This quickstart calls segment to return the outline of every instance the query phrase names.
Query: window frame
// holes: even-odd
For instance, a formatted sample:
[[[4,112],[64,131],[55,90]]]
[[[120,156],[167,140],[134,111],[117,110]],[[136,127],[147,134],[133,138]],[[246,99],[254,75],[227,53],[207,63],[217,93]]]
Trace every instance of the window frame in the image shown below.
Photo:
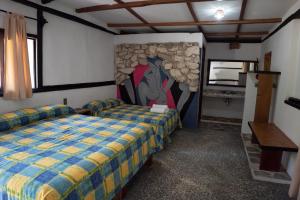
[[[247,86],[240,85],[236,85],[220,84],[213,84],[209,83],[209,79],[211,70],[210,67],[211,69],[211,63],[214,62],[250,62],[256,64],[260,63],[256,60],[246,60],[230,59],[213,59],[209,58],[207,62],[207,68],[206,81],[206,85],[209,86],[214,86],[219,87],[217,86],[228,87],[244,88]]]
[[[34,59],[34,67],[33,65],[34,73],[34,86],[36,86],[32,88],[33,91],[38,89],[39,88],[38,81],[38,68],[37,63],[38,65],[37,58],[37,51],[38,45],[37,47],[38,36],[34,34],[31,34],[27,33],[27,39],[33,40],[33,42],[34,48],[33,46],[34,52],[33,51]],[[4,62],[4,29],[2,28],[0,28],[0,55],[3,50],[2,56],[1,54],[0,56],[2,57],[2,63],[0,63],[0,82],[1,80],[0,89],[0,97],[3,96],[3,80]],[[3,36],[3,41],[1,37],[1,36]]]

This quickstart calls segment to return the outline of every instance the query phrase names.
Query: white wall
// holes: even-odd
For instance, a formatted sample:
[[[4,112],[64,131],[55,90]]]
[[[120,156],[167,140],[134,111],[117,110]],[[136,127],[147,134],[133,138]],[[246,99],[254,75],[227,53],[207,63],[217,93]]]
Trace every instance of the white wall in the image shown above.
[[[114,44],[116,45],[124,43],[141,43],[139,44],[146,43],[150,43],[154,42],[158,43],[175,42],[198,42],[200,47],[201,48],[202,48],[203,42],[203,34],[201,33],[154,33],[150,34],[138,34],[122,35],[118,35],[114,37]]]
[[[106,28],[107,29],[115,32],[118,33],[119,31],[115,29],[107,27],[107,23],[106,23],[93,15],[90,13],[76,13],[75,9],[78,7],[72,7],[72,3],[68,3],[63,1],[53,1],[45,5],[41,4],[41,0],[28,0],[38,4],[64,12],[78,17],[86,20],[93,23]]]
[[[229,43],[207,43],[206,48],[206,55],[205,72],[204,76],[205,78],[205,82],[206,84],[207,78],[207,71],[208,59],[218,59],[239,60],[255,60],[260,58],[261,54],[261,44],[257,43],[258,44],[246,43],[241,43],[241,45],[240,49],[236,49],[230,50],[229,47]],[[242,88],[230,87],[208,86],[205,84],[205,89],[232,90],[237,90],[244,91],[244,89]]]
[[[206,43],[206,58],[204,78],[204,89],[228,90],[237,91],[245,91],[245,88],[233,87],[209,86],[206,85],[207,77],[208,59],[218,59],[241,60],[255,60],[260,57],[261,53],[261,44],[241,43],[240,49],[229,50],[229,43]],[[218,98],[204,97],[202,107],[203,115],[213,116],[220,117],[237,118],[242,119],[243,115],[244,105],[244,99],[233,99],[229,105],[226,104],[222,98]]]
[[[90,82],[110,81],[114,79],[113,75],[114,73],[114,58],[113,35],[93,28],[88,27],[78,23],[53,15],[45,13],[45,18],[50,22],[44,26],[44,62],[43,66],[44,80],[44,85],[51,85],[66,84]]]
[[[271,116],[272,121],[284,132],[286,133],[289,138],[297,144],[300,144],[300,125],[299,121],[300,117],[300,111],[284,103],[284,101],[287,97],[294,96],[300,97],[299,92],[300,78],[299,74],[300,68],[300,20],[294,20],[287,25],[273,36],[263,43],[262,50],[262,58],[265,53],[272,51],[272,59],[271,70],[280,71],[279,81],[274,100],[273,105],[273,116]],[[293,164],[294,156],[289,160],[288,170],[291,172]]]
[[[26,107],[36,107],[51,104],[63,104],[63,98],[68,98],[68,105],[75,108],[81,107],[88,102],[92,100],[99,99],[104,99],[110,97],[116,97],[115,93],[116,89],[115,86],[106,86],[104,87],[87,88],[72,90],[68,90],[51,92],[39,93],[34,94],[33,98],[27,100],[21,101],[7,101],[0,98],[0,113],[3,113],[20,109]]]
[[[45,13],[45,17],[49,22],[44,29],[44,85],[66,84],[88,82],[97,82],[114,80],[113,36],[105,32],[74,22]],[[62,91],[42,93],[35,93],[32,99],[21,101],[7,101],[0,98],[0,113],[18,109],[23,107],[34,106],[38,106],[48,104],[62,103],[63,98],[67,98],[70,105],[74,107],[80,107],[88,101],[95,99],[111,97],[115,96],[115,86],[100,87]],[[36,10],[32,8],[10,1],[5,1],[1,0],[0,5],[2,9],[37,18],[36,17]],[[27,20],[27,25],[28,33],[36,34],[36,21],[31,20]],[[54,8],[65,11],[65,6],[56,3],[48,5]],[[5,15],[0,13],[0,28],[3,28],[3,16]],[[82,18],[94,20],[90,17],[84,15]],[[72,9],[66,9],[69,14]]]
[[[18,14],[25,15],[31,17],[36,18],[36,10],[32,8],[25,6],[22,5],[22,4],[11,2],[13,1],[7,1],[1,0],[0,3],[0,8],[4,10],[10,11],[16,13],[20,13]],[[26,19],[27,27],[27,32],[29,33],[36,34],[37,32],[36,25],[36,21]],[[1,12],[0,13],[0,28],[3,28],[4,26],[4,17],[5,13]]]
[[[256,103],[257,89],[255,86],[256,82],[257,84],[256,74],[252,73],[248,73],[247,76],[246,86],[245,93],[245,97],[243,114],[242,127],[242,133],[247,133],[251,134],[251,130],[248,124],[249,121],[253,121],[254,119],[255,109]]]
[[[261,44],[259,43],[241,43],[241,45],[239,49],[229,49],[229,43],[207,43],[207,58],[216,59],[224,59],[243,60],[255,60],[260,57],[261,49]]]
[[[289,23],[265,41],[263,42],[260,59],[262,65],[265,53],[272,51],[271,70],[282,72],[278,79],[277,89],[273,89],[273,96],[271,108],[270,121],[274,122],[290,139],[298,145],[300,144],[300,133],[299,135],[300,125],[299,121],[300,117],[300,113],[299,110],[284,103],[285,99],[291,96],[300,98],[300,34],[299,36],[300,28],[300,20],[298,19]],[[256,89],[254,86],[256,81],[254,76],[248,75],[246,91],[246,98],[243,122],[242,131],[244,133],[252,133],[247,124],[248,121],[253,120],[255,107],[256,93]],[[296,153],[286,153],[283,162],[284,165],[287,169],[289,174],[292,175],[295,158]],[[300,0],[298,0],[292,8],[287,12],[283,18],[284,20],[300,8]]]

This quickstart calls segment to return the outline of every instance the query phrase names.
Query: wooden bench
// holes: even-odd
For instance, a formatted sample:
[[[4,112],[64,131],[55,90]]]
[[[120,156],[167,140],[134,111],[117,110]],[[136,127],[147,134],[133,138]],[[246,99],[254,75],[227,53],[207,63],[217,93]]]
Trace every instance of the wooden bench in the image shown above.
[[[252,141],[258,144],[262,150],[261,154],[260,163],[260,170],[277,171],[281,171],[281,165],[282,155],[283,151],[294,152],[298,151],[297,145],[292,142],[275,124],[271,123],[266,123],[248,122],[249,125],[252,131]]]

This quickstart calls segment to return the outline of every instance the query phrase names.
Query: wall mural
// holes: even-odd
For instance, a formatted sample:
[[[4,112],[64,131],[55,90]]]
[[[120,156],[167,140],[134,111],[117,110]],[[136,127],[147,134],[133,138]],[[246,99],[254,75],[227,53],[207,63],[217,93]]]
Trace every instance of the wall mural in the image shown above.
[[[199,85],[199,71],[200,51],[198,43],[150,43],[148,44],[122,44],[117,46],[115,51],[116,69],[116,80],[118,87],[117,96],[126,102],[126,103],[151,106],[153,104],[167,104],[170,108],[174,108],[178,110],[184,125],[188,127],[195,127],[198,123],[198,105],[199,95],[198,91]]]

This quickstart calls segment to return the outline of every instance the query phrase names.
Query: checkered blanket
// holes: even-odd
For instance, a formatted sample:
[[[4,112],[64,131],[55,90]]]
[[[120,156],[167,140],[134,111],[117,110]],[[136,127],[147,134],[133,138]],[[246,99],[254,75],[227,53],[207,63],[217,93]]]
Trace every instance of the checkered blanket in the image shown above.
[[[152,153],[154,153],[157,146],[156,138],[150,125],[143,123],[135,123],[124,120],[119,121],[111,119],[103,119],[96,117],[91,117],[80,115],[71,115],[66,117],[47,119],[5,131],[0,132],[0,199],[56,200],[57,199],[112,199],[142,166]]]
[[[150,112],[150,107],[136,105],[124,104],[119,105],[108,109],[104,109],[100,112],[96,112],[97,116],[117,119],[126,120],[130,120],[147,123],[151,125],[155,131],[155,133],[157,136],[159,144],[163,147],[163,140],[167,138],[176,128],[180,123],[178,112],[174,109],[170,109],[169,112],[163,114],[159,113]]]

